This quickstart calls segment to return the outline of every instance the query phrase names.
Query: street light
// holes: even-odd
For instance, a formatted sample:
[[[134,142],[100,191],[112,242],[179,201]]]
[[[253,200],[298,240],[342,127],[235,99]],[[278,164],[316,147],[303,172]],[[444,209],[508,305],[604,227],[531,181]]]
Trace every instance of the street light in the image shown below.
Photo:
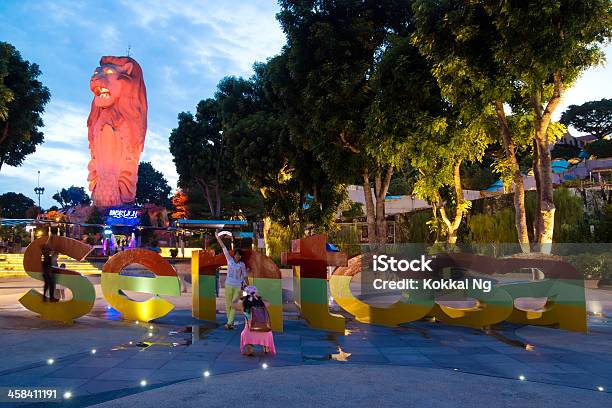
[[[42,194],[44,194],[44,192],[45,188],[40,186],[40,169],[38,172],[38,178],[37,187],[34,188],[35,193],[38,197],[38,208],[41,209],[40,199]]]

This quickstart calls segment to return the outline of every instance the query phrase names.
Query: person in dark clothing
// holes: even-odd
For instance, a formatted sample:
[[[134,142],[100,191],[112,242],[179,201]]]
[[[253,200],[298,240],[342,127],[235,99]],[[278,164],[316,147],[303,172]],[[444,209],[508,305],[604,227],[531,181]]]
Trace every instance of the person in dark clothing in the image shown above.
[[[45,245],[42,248],[42,260],[43,276],[44,284],[43,297],[43,301],[47,301],[48,299],[53,302],[57,301],[54,296],[55,294],[55,280],[52,269],[53,263],[53,259],[51,251],[49,247]],[[47,298],[47,293],[50,295]]]

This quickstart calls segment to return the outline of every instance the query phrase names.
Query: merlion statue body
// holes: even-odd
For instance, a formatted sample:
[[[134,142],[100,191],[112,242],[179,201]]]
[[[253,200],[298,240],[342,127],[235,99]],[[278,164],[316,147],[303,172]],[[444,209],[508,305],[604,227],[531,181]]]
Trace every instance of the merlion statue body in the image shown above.
[[[101,58],[100,65],[94,72],[90,82],[90,88],[94,95],[87,123],[88,129],[88,137],[91,159],[88,165],[88,181],[94,205],[104,207],[133,203],[135,199],[140,155],[143,149],[147,125],[147,109],[146,90],[141,69],[138,63],[130,57],[120,57],[106,56]]]

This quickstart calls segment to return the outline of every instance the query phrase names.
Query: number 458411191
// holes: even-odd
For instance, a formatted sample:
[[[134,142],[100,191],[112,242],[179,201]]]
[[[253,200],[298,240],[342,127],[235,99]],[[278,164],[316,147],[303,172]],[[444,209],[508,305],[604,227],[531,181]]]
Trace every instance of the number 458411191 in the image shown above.
[[[10,399],[29,399],[33,400],[48,399],[57,399],[57,390],[53,389],[33,389],[9,389],[6,396]]]

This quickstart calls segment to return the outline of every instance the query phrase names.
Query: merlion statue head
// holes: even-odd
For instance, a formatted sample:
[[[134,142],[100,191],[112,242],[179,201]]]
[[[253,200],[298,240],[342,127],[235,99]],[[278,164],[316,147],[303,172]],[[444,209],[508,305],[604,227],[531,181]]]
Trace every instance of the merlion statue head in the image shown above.
[[[93,99],[87,123],[91,160],[89,164],[89,182],[94,204],[102,206],[118,205],[133,202],[135,198],[138,163],[143,149],[147,125],[147,106],[146,91],[141,67],[134,59],[127,57],[104,56],[100,60],[100,66],[95,69],[90,80],[90,88],[93,93]]]

